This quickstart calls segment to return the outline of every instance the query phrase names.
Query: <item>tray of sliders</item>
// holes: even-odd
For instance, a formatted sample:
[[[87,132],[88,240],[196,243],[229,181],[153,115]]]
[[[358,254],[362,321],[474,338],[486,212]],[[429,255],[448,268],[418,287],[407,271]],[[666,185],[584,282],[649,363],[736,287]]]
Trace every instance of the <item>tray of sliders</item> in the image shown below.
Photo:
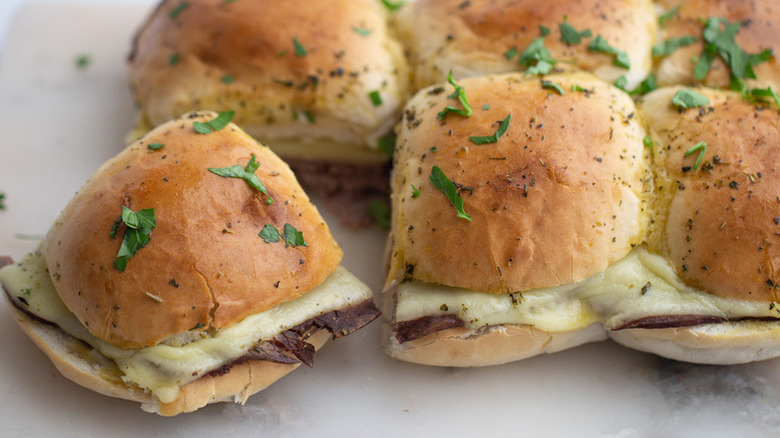
[[[387,0],[231,0],[97,1],[61,0],[24,2],[9,19],[0,61],[0,266],[4,296],[0,319],[6,340],[0,368],[3,436],[317,436],[392,435],[649,437],[654,436],[776,436],[780,431],[780,274],[780,172],[775,162],[780,148],[780,62],[780,8],[771,0],[590,0],[584,1],[418,0],[404,4]]]

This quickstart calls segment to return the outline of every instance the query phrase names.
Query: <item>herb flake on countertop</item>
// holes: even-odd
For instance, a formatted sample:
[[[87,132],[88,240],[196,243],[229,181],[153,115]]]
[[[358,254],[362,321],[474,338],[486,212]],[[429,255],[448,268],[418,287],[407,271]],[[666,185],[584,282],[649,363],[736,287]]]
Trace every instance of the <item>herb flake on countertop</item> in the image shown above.
[[[76,68],[80,70],[84,70],[91,64],[92,60],[90,56],[86,54],[81,54],[76,57],[74,61]]]

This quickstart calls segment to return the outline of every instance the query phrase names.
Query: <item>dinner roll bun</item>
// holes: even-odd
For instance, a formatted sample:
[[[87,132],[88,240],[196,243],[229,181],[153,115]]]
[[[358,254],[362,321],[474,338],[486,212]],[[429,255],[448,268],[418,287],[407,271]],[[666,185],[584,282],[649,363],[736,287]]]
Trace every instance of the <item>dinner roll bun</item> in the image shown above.
[[[243,404],[252,395],[266,388],[279,379],[297,368],[301,363],[286,364],[260,360],[249,360],[233,364],[228,372],[205,375],[180,387],[178,395],[173,401],[163,403],[149,392],[134,385],[129,385],[122,380],[122,373],[115,363],[87,344],[66,334],[56,327],[36,320],[12,305],[12,311],[21,328],[50,359],[57,369],[68,379],[86,388],[108,396],[142,403],[142,410],[164,416],[174,416],[182,413],[191,412],[212,403],[232,401]],[[330,339],[331,335],[327,330],[323,329],[314,333],[305,341],[318,350]]]
[[[193,113],[159,126],[98,169],[67,205],[44,240],[43,251],[53,283],[66,306],[93,335],[120,348],[138,348],[157,344],[173,335],[227,327],[247,317],[299,297],[321,283],[338,265],[343,254],[311,201],[301,189],[289,168],[273,153],[232,124],[206,135],[194,131],[194,124],[214,121],[216,112]],[[150,240],[130,258],[124,270],[114,266],[128,226],[120,222],[124,206],[133,211],[153,208],[157,223],[150,234]],[[301,232],[306,245],[267,244],[257,234],[268,223],[281,230],[288,223]],[[267,190],[266,196],[242,179],[217,175],[209,168],[244,167],[254,158],[260,164],[255,173]]]
[[[630,88],[637,85],[651,70],[650,52],[657,26],[651,0],[586,0],[575,2],[567,0],[469,0],[418,0],[405,6],[399,13],[397,20],[399,36],[408,48],[417,89],[446,79],[450,69],[458,78],[523,70],[524,66],[517,59],[540,35],[540,25],[552,31],[544,40],[544,46],[557,61],[555,70],[579,69],[589,71],[610,83],[625,75]],[[623,52],[630,58],[630,69],[614,66],[615,55],[587,49],[589,45],[599,35],[612,47]],[[579,32],[590,31],[590,36],[583,36],[580,42],[564,42],[558,26],[565,21]]]
[[[407,70],[401,47],[387,32],[387,13],[381,3],[373,0],[336,0],[328,1],[288,0],[284,1],[262,0],[227,2],[223,0],[163,0],[137,35],[130,58],[131,82],[145,125],[153,126],[188,111],[206,108],[237,111],[234,121],[252,135],[274,148],[273,139],[323,139],[357,144],[375,149],[377,139],[391,128],[407,92]],[[330,149],[309,146],[303,156],[333,159]]]
[[[658,43],[673,39],[695,37],[696,41],[689,45],[680,47],[667,56],[657,57],[656,75],[658,84],[662,86],[703,84],[707,86],[728,88],[730,84],[731,69],[721,56],[717,56],[703,79],[697,79],[694,74],[696,66],[701,58],[705,42],[703,32],[708,18],[724,18],[733,24],[742,23],[733,40],[748,54],[757,54],[767,49],[772,50],[776,56],[780,51],[780,4],[775,0],[666,0],[658,3],[670,16],[660,28]],[[776,91],[780,86],[780,61],[775,55],[753,66],[757,79],[753,80],[744,78],[751,87],[771,85]],[[724,30],[725,26],[722,22],[718,30]]]
[[[456,99],[449,98],[453,86],[436,85],[420,91],[407,105],[397,143],[392,181],[393,199],[392,244],[388,282],[412,279],[484,292],[503,294],[579,282],[622,258],[644,238],[649,171],[643,144],[644,131],[638,121],[632,99],[618,89],[584,72],[536,78],[516,73],[455,80],[464,89],[474,113],[468,118],[452,112],[440,118],[436,115],[449,105],[460,106]],[[470,220],[458,217],[450,199],[429,180],[436,166],[455,184]],[[477,144],[469,137],[494,135],[504,121],[507,131],[494,143]]]
[[[776,158],[780,152],[780,136],[777,130],[778,116],[776,107],[748,102],[738,93],[699,88],[694,91],[710,100],[708,104],[700,108],[681,109],[672,104],[672,98],[682,87],[659,89],[645,96],[639,106],[640,113],[647,122],[653,142],[653,154],[656,173],[656,195],[651,209],[656,215],[648,244],[651,249],[669,259],[680,277],[685,283],[719,297],[758,302],[778,302],[777,282],[780,277],[780,173]],[[706,143],[706,149],[689,150],[701,142]]]

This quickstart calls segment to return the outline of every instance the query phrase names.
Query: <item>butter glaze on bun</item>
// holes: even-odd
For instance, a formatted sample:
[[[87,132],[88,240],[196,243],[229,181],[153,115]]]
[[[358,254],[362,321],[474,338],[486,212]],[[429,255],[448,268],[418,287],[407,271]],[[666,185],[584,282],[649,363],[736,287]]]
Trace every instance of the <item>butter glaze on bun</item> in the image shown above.
[[[756,106],[747,101],[738,93],[704,89],[694,90],[710,100],[706,107],[681,110],[670,103],[679,87],[662,89],[645,96],[639,106],[655,145],[653,149],[656,172],[656,195],[652,211],[657,212],[656,227],[648,243],[652,249],[670,259],[681,279],[687,283],[719,297],[770,303],[778,301],[777,281],[780,277],[780,202],[780,168],[776,165],[780,149],[780,137],[777,130],[778,116],[776,108]],[[699,168],[693,169],[700,153],[685,154],[700,141],[707,144]]]
[[[205,122],[217,116],[213,113],[197,113],[159,127],[102,166],[69,203],[43,241],[43,252],[61,299],[93,335],[121,348],[138,348],[156,344],[169,337],[200,326],[200,330],[226,327],[249,316],[298,297],[321,283],[338,265],[343,254],[311,201],[301,189],[289,168],[277,157],[234,125],[201,137],[193,131],[193,122]],[[158,221],[150,242],[130,259],[124,273],[112,267],[122,238],[108,236],[124,205],[134,211],[153,207]],[[206,169],[239,165],[244,168],[253,154],[260,164],[256,175],[266,186],[273,203],[267,205],[267,197],[239,179],[220,177]],[[286,222],[302,232],[308,246],[289,247],[264,243],[257,235],[267,222],[281,229]],[[147,145],[157,143],[166,145],[160,150],[150,150]],[[163,299],[162,303],[149,298],[145,291]]]
[[[153,127],[185,112],[205,108],[236,111],[235,122],[285,158],[292,156],[276,148],[280,140],[304,141],[295,155],[334,161],[359,159],[353,153],[333,157],[332,147],[317,147],[318,139],[346,143],[376,150],[376,140],[392,127],[407,92],[408,77],[401,47],[388,33],[386,9],[379,2],[371,0],[338,0],[325,2],[302,0],[262,0],[227,2],[220,0],[163,0],[139,32],[130,58],[131,82],[144,120]],[[372,103],[371,92],[379,93],[381,104]],[[365,159],[377,160],[378,154]]]
[[[452,113],[439,120],[436,114],[456,101],[447,97],[452,87],[435,86],[422,90],[408,104],[398,139],[393,177],[393,244],[389,278],[397,281],[412,278],[423,281],[501,294],[576,282],[603,270],[643,240],[644,223],[641,218],[648,170],[642,143],[644,132],[635,118],[635,108],[629,96],[586,73],[547,76],[543,79],[568,91],[563,95],[543,87],[540,78],[511,74],[462,79],[456,82],[465,88],[474,113],[468,118]],[[432,166],[438,166],[462,188],[460,193],[472,222],[459,218],[447,197],[429,182]],[[494,134],[501,120],[512,114],[508,132],[495,144],[475,145],[468,137]],[[574,84],[588,92],[568,92]],[[411,185],[419,189],[419,197],[413,197]]]
[[[650,185],[647,155],[642,143],[644,134],[631,98],[617,89],[585,72],[545,76],[545,87],[539,78],[508,74],[455,80],[465,89],[474,112],[469,118],[450,113],[440,120],[437,115],[446,105],[459,105],[450,97],[451,86],[437,85],[421,90],[407,105],[397,144],[392,182],[393,220],[388,281],[385,291],[385,314],[390,318],[386,349],[392,357],[428,365],[475,366],[498,364],[607,338],[602,325],[590,323],[585,309],[583,322],[572,329],[549,331],[525,324],[482,325],[479,321],[461,321],[406,341],[401,334],[404,324],[417,321],[401,321],[396,313],[399,289],[406,282],[441,285],[522,301],[523,291],[571,285],[600,272],[629,253],[634,246],[644,240],[647,227],[644,211]],[[438,166],[457,187],[471,221],[458,217],[450,200],[429,181],[433,166]],[[444,315],[418,320],[422,325],[437,324],[464,311],[474,304],[465,299],[462,310],[441,305]],[[511,113],[509,128],[495,143],[476,145],[469,137],[492,135]],[[548,84],[555,84],[565,91],[562,95]]]
[[[397,26],[400,37],[408,49],[417,88],[445,81],[449,70],[458,78],[516,71],[526,68],[517,62],[519,54],[523,53],[540,34],[540,25],[552,31],[543,41],[553,58],[560,61],[555,66],[556,71],[576,69],[588,71],[611,83],[625,75],[630,88],[639,83],[650,71],[652,64],[650,54],[657,25],[651,2],[647,0],[589,0],[574,2],[567,0],[473,0],[466,2],[458,0],[418,0],[405,6],[397,16]],[[601,36],[612,46],[626,53],[630,59],[630,70],[613,65],[615,56],[588,50],[588,45],[596,36]],[[562,41],[559,25],[565,20],[578,31],[590,30],[592,37],[584,37],[579,44],[568,44]]]
[[[731,70],[721,57],[717,57],[705,77],[701,80],[694,77],[694,70],[701,55],[704,45],[702,32],[706,26],[701,20],[711,18],[723,18],[732,23],[743,23],[734,39],[739,46],[749,54],[756,54],[770,48],[775,54],[767,61],[761,62],[753,67],[758,79],[745,79],[750,87],[763,87],[772,86],[776,91],[780,86],[780,60],[776,57],[780,50],[780,4],[774,0],[753,0],[749,1],[737,0],[666,0],[660,3],[663,9],[668,12],[678,7],[676,11],[660,29],[658,36],[658,43],[671,39],[693,36],[698,40],[692,44],[679,48],[669,55],[658,58],[656,69],[657,81],[660,86],[693,85],[728,88],[730,84]]]

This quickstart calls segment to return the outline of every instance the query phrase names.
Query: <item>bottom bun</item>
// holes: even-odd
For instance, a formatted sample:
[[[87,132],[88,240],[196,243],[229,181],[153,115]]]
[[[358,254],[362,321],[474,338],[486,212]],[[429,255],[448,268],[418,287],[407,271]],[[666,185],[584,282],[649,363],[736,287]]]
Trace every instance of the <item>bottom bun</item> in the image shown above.
[[[618,343],[627,347],[676,360],[702,364],[725,365],[746,363],[780,357],[780,321],[754,320],[707,324],[689,327],[654,329],[629,329],[609,332],[609,336]]]
[[[606,330],[599,324],[593,324],[579,330],[560,332],[548,332],[525,325],[506,325],[490,326],[478,329],[471,329],[460,327],[441,330],[411,341],[399,343],[390,328],[390,324],[386,324],[387,339],[386,350],[391,357],[413,363],[437,366],[470,367],[496,365],[514,361],[545,353],[552,353],[575,347],[586,343],[607,340]]]
[[[165,416],[172,416],[185,412],[192,412],[208,404],[231,401],[243,404],[252,395],[264,389],[285,375],[297,368],[300,364],[284,364],[266,361],[252,360],[236,363],[226,373],[215,375],[206,375],[181,387],[178,398],[169,403],[162,403],[142,388],[125,384],[121,378],[122,374],[114,362],[107,358],[87,344],[68,335],[56,327],[33,319],[13,306],[9,306],[12,310],[19,325],[32,340],[51,360],[57,369],[68,379],[82,386],[107,396],[140,402],[143,410]],[[317,350],[332,337],[328,330],[322,329],[314,333],[307,341]]]

